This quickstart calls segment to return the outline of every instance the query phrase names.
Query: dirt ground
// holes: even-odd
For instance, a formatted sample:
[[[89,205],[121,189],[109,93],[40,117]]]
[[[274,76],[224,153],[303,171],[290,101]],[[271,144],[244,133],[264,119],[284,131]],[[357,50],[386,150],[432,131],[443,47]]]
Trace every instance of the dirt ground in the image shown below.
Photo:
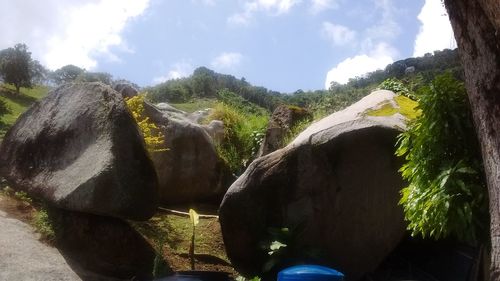
[[[142,222],[130,222],[131,225],[139,232],[158,250],[162,247],[161,251],[170,268],[175,271],[184,271],[191,270],[191,262],[188,254],[191,242],[192,226],[187,216],[158,211],[156,215],[148,221]],[[217,218],[200,218],[200,223],[195,229],[195,269],[200,270],[229,272],[234,277],[238,276],[237,272],[232,267],[226,255],[221,232],[220,225]],[[0,210],[6,212],[8,216],[33,225],[34,217],[40,207],[25,196],[16,196],[13,191],[6,191],[4,190],[0,192]],[[214,213],[215,208],[203,207],[203,212]]]

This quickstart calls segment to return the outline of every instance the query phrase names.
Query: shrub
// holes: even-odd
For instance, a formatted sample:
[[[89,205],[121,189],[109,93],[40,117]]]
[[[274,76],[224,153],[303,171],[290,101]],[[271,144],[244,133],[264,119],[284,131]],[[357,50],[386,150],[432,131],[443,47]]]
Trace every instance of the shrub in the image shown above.
[[[237,174],[241,173],[243,169],[254,156],[256,144],[259,140],[256,136],[257,132],[262,132],[267,125],[267,116],[251,114],[242,112],[224,103],[217,103],[211,114],[207,119],[207,123],[213,120],[221,120],[224,124],[224,137],[220,144],[217,144],[217,149],[220,156],[228,165],[233,173]]]
[[[467,100],[465,89],[462,83],[456,80],[449,73],[437,77],[428,87],[424,87],[419,95],[422,114],[414,120],[408,131],[400,135],[398,142],[397,155],[405,157],[406,162],[401,169],[402,175],[410,184],[402,190],[402,198],[400,202],[404,206],[405,218],[409,223],[408,227],[414,235],[430,236],[436,239],[449,236],[454,236],[464,241],[474,241],[487,233],[488,215],[487,197],[479,148],[474,130],[470,111]]]
[[[303,119],[295,124],[295,125],[291,127],[289,131],[283,140],[283,146],[287,145],[291,142],[303,131],[310,125],[311,125],[312,121],[311,119]]]
[[[148,152],[153,153],[167,150],[164,143],[165,139],[164,135],[156,125],[152,122],[144,114],[144,95],[139,95],[132,97],[125,100],[128,107],[138,125],[144,139]]]
[[[41,239],[50,243],[54,242],[56,237],[54,222],[52,220],[49,215],[49,211],[45,208],[41,207],[35,214],[33,218],[33,227],[34,225],[36,231],[41,234]]]

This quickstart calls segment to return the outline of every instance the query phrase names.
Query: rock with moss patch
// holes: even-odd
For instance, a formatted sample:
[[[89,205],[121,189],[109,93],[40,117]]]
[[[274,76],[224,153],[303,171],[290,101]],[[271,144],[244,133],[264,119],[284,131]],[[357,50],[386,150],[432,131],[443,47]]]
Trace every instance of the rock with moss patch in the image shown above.
[[[405,185],[398,171],[402,161],[394,155],[396,137],[406,126],[406,118],[400,114],[378,117],[365,114],[367,110],[376,109],[383,103],[393,100],[397,95],[388,91],[376,91],[347,109],[333,114],[313,124],[298,136],[290,145],[255,160],[238,180],[229,188],[220,207],[219,217],[227,253],[236,269],[251,277],[261,271],[269,257],[268,250],[262,248],[262,244],[281,239],[270,234],[270,228],[290,228],[293,239],[281,242],[288,245],[282,249],[281,265],[313,261],[326,264],[346,273],[347,280],[358,280],[362,275],[375,269],[398,244],[405,232],[402,208],[398,204],[401,188]],[[307,253],[316,253],[313,257]]]
[[[64,85],[51,92],[47,97],[36,103],[18,119],[15,125],[8,131],[0,148],[0,172],[8,181],[12,188],[27,192],[30,196],[41,199],[63,209],[116,217],[142,220],[151,217],[156,210],[158,191],[156,173],[144,147],[144,142],[132,117],[119,93],[102,83],[79,83]]]

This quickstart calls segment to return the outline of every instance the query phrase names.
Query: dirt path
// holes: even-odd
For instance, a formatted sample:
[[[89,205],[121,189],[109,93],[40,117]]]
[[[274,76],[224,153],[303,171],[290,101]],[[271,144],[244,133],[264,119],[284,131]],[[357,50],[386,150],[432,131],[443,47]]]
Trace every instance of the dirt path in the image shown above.
[[[71,269],[59,252],[55,249],[39,241],[31,226],[11,216],[0,208],[0,280],[82,280]],[[7,205],[7,199],[0,195],[0,205]]]

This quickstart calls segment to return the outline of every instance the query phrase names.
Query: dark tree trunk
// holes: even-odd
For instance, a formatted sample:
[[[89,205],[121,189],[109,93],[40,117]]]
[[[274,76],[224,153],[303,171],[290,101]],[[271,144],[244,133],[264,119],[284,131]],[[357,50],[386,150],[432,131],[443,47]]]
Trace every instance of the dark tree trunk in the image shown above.
[[[473,114],[476,130],[480,141],[486,176],[489,196],[491,245],[491,280],[500,280],[500,150],[500,0],[444,0],[449,15],[458,45],[460,55],[465,70],[466,86]]]

